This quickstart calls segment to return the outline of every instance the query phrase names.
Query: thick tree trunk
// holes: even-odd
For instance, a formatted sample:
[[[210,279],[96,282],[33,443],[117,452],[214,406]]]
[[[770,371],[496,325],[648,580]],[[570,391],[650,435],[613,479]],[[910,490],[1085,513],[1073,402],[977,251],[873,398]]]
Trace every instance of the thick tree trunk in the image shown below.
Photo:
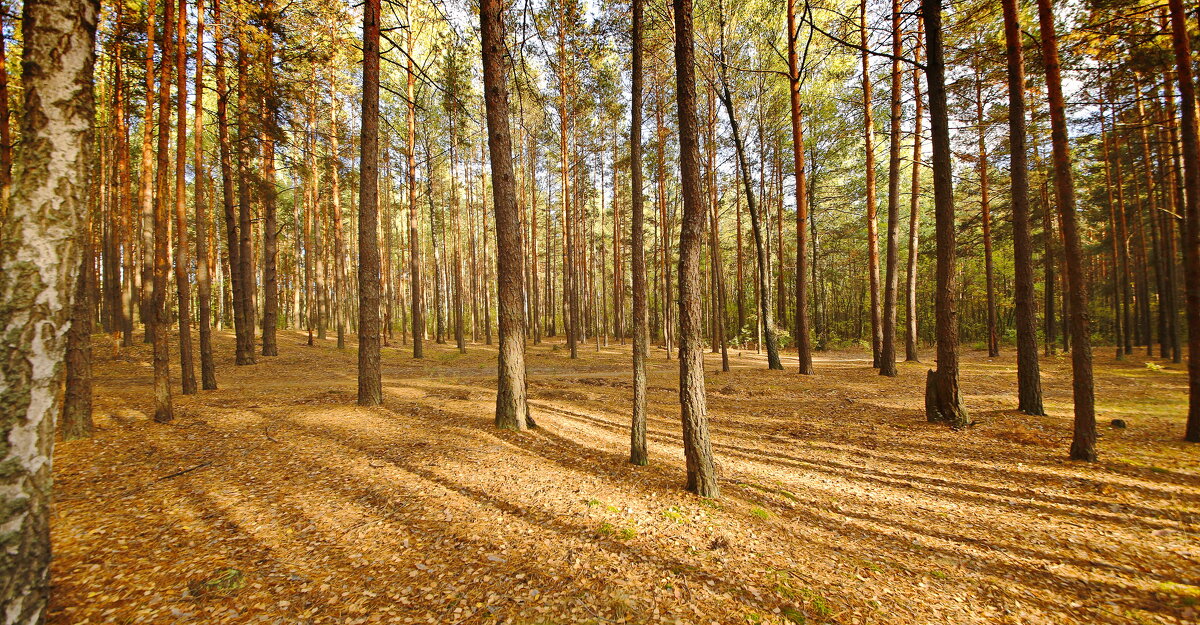
[[[797,46],[799,31],[796,23],[795,0],[787,0],[789,85],[794,162],[797,243],[795,284],[796,289],[795,339],[797,347],[799,373],[807,375],[813,374],[811,342],[809,330],[808,277],[808,234],[807,230],[808,206],[806,183],[803,124],[800,103],[800,76]]]
[[[417,205],[416,182],[417,165],[415,160],[416,148],[416,111],[414,62],[412,56],[414,49],[414,40],[413,29],[406,29],[407,35],[407,62],[406,66],[408,110],[407,117],[408,142],[407,147],[408,229],[410,276],[410,298],[413,342],[413,357],[418,359],[423,358],[423,347],[426,329],[420,253],[419,218]],[[406,20],[409,20],[410,10],[409,3],[405,3]]]
[[[515,183],[512,164],[508,98],[505,76],[505,44],[502,20],[503,4],[501,0],[481,0],[480,13],[486,115],[492,172],[493,202],[496,220],[499,310],[499,343],[498,386],[495,423],[498,428],[524,430],[534,426],[529,410],[526,394],[525,329],[522,296],[523,289],[522,260],[520,256],[520,226],[515,194]]]
[[[1017,0],[1003,0],[1009,97],[1009,116],[1011,164],[1011,199],[1013,226],[1015,278],[1015,313],[1017,346],[1018,410],[1030,415],[1044,415],[1038,355],[1031,231],[1026,136],[1024,59]]]
[[[1075,411],[1074,433],[1070,455],[1072,459],[1091,461],[1096,459],[1096,435],[1090,335],[1090,322],[1087,306],[1087,288],[1084,276],[1080,238],[1077,228],[1076,207],[1061,81],[1057,42],[1051,0],[1038,0],[1038,8],[1042,54],[1045,63],[1049,105],[1051,117],[1053,158],[1055,174],[1055,190],[1062,228],[1070,299],[1072,354],[1073,392]]]
[[[926,391],[926,414],[929,421],[943,421],[958,429],[969,425],[970,421],[959,390],[957,306],[958,288],[956,253],[956,229],[953,200],[951,151],[948,118],[942,38],[941,0],[922,0],[922,11],[926,29],[927,73],[933,156],[937,268],[936,273],[937,286],[935,300],[937,351],[937,370],[929,372]]]
[[[55,419],[58,412],[64,373],[63,359],[81,256],[81,237],[85,235],[89,162],[86,152],[93,128],[93,72],[98,1],[27,0],[23,6],[22,109],[17,174],[6,218],[0,224],[0,327],[4,328],[2,344],[6,357],[0,360],[0,404],[6,408],[0,437],[9,442],[0,482],[7,493],[0,520],[4,527],[4,554],[0,561],[0,609],[7,623],[39,623],[44,621],[50,590],[50,506]]]
[[[1173,44],[1182,105],[1182,153],[1185,196],[1182,240],[1186,287],[1185,311],[1188,334],[1189,407],[1185,438],[1188,442],[1200,442],[1200,149],[1198,145],[1196,99],[1192,67],[1192,58],[1185,13],[1182,0],[1169,0]]]
[[[358,282],[359,286],[358,367],[358,405],[373,406],[382,404],[382,390],[380,360],[380,257],[378,241],[378,214],[379,208],[378,185],[378,156],[380,33],[380,0],[367,0],[364,6],[363,35],[363,90],[361,110],[360,173],[360,205],[358,215]]]
[[[680,393],[681,415],[687,472],[687,490],[703,497],[718,497],[719,490],[708,430],[705,390],[701,312],[700,253],[705,225],[705,210],[701,194],[701,185],[693,42],[692,0],[674,0],[675,55],[680,153],[681,190],[683,197],[683,215],[680,238],[679,283],[680,341]]]

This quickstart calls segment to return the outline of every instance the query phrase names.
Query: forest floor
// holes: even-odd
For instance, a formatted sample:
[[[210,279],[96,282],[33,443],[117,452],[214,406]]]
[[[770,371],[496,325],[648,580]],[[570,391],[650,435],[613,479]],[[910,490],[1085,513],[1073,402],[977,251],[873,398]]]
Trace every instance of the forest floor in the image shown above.
[[[150,354],[142,344],[115,357],[108,337],[96,337],[96,436],[56,447],[51,624],[148,623],[696,623],[1193,623],[1200,608],[1200,446],[1181,442],[1186,401],[1184,367],[1138,355],[1116,363],[1107,347],[1096,352],[1100,461],[1087,465],[1066,460],[1071,430],[1070,361],[1064,356],[1043,358],[1047,418],[1015,413],[1015,352],[993,359],[972,350],[963,353],[962,388],[975,425],[961,432],[924,421],[925,364],[902,363],[898,379],[880,378],[862,351],[819,353],[812,378],[797,375],[794,355],[784,371],[769,371],[754,350],[730,353],[733,371],[719,374],[719,358],[708,355],[707,396],[723,496],[711,501],[685,493],[675,364],[662,349],[652,350],[649,380],[649,467],[629,466],[630,349],[582,347],[576,361],[559,342],[529,347],[529,388],[537,429],[524,433],[494,430],[495,349],[471,344],[466,354],[429,341],[425,360],[414,362],[406,345],[384,348],[384,406],[356,407],[356,350],[338,350],[332,338],[309,348],[300,333],[282,332],[278,357],[235,368],[232,335],[217,334],[219,390],[175,398],[176,418],[169,426],[153,423]]]

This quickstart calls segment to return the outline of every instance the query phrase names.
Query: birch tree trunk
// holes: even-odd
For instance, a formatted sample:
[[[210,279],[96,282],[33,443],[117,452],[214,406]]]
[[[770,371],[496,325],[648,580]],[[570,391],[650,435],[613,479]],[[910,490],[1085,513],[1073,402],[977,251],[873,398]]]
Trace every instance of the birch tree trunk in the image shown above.
[[[85,155],[93,124],[93,91],[94,41],[99,9],[95,0],[26,0],[23,10],[24,47],[22,62],[24,104],[20,124],[21,141],[9,211],[0,226],[0,321],[4,358],[0,360],[0,401],[5,417],[0,432],[4,447],[0,484],[5,492],[0,522],[6,528],[0,543],[0,613],[5,623],[40,623],[44,618],[49,596],[50,536],[49,532],[54,428],[64,370],[62,366],[85,220],[89,160]]]

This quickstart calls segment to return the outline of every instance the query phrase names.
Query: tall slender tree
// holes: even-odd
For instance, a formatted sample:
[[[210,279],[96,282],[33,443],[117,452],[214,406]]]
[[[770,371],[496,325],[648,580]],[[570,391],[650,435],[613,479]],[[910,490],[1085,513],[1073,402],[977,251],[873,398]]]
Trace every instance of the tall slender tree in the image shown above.
[[[373,406],[382,404],[382,389],[380,359],[380,316],[381,294],[380,259],[378,232],[379,195],[378,191],[380,54],[380,0],[366,0],[363,11],[363,60],[362,81],[363,85],[360,154],[360,203],[358,215],[358,286],[359,290],[358,359],[358,405]]]
[[[637,465],[646,465],[648,461],[646,434],[646,362],[648,346],[647,290],[645,261],[644,204],[642,157],[643,49],[643,0],[632,0],[632,56],[630,144],[631,218],[632,323],[633,337],[632,359],[633,367],[633,395],[630,462]]]
[[[794,161],[797,245],[796,256],[796,303],[795,336],[797,347],[799,373],[809,375],[813,373],[810,335],[809,330],[808,275],[808,203],[806,183],[803,122],[800,99],[800,71],[797,47],[799,32],[796,22],[795,0],[787,1],[789,87]]]
[[[1094,461],[1096,457],[1096,436],[1090,331],[1087,296],[1087,288],[1077,222],[1076,203],[1062,89],[1056,30],[1051,0],[1038,0],[1038,9],[1042,55],[1046,70],[1046,80],[1051,121],[1055,192],[1064,243],[1071,322],[1073,393],[1075,418],[1070,457],[1077,460]]]
[[[205,195],[205,184],[196,181],[193,188],[195,214],[197,275],[197,291],[201,371],[201,387],[205,390],[217,389],[212,341],[211,276],[209,269],[209,223],[207,199]],[[197,17],[196,38],[193,134],[194,146],[194,170],[198,176],[205,171],[204,158],[204,111],[203,100],[204,78],[204,43],[205,23],[204,0],[197,0],[196,9]]]
[[[1026,122],[1024,60],[1020,19],[1017,0],[1003,0],[1004,25],[1008,82],[1011,197],[1013,232],[1017,350],[1018,410],[1030,415],[1044,415],[1038,355],[1032,249],[1031,225],[1026,138]]]

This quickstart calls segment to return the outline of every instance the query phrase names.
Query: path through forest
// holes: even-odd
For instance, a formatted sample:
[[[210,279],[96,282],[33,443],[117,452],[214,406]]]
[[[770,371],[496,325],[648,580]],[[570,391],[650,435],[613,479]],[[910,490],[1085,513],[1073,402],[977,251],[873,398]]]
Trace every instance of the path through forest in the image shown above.
[[[153,424],[148,345],[114,356],[107,342],[97,345],[96,438],[59,444],[56,454],[52,623],[772,623],[1122,623],[1187,621],[1200,599],[1200,450],[1180,442],[1186,403],[1184,370],[1097,356],[1101,462],[1089,465],[1065,460],[1070,437],[1070,362],[1062,356],[1042,361],[1049,418],[1014,414],[1014,353],[990,361],[983,352],[964,353],[962,389],[977,425],[959,433],[925,422],[922,403],[926,364],[901,363],[899,379],[880,378],[865,353],[819,354],[814,378],[796,375],[794,354],[785,371],[767,371],[763,357],[732,351],[733,373],[715,374],[720,361],[709,355],[708,398],[724,497],[714,502],[684,493],[676,363],[658,349],[650,356],[649,467],[628,465],[629,347],[587,348],[572,362],[561,344],[530,347],[532,411],[539,428],[526,434],[494,430],[495,349],[427,344],[425,362],[413,361],[402,346],[384,348],[384,407],[355,407],[355,351],[306,347],[300,333],[280,334],[280,357],[235,368],[232,335],[217,336],[220,391],[177,397],[174,424]],[[1124,418],[1127,429],[1110,428],[1112,418]]]

